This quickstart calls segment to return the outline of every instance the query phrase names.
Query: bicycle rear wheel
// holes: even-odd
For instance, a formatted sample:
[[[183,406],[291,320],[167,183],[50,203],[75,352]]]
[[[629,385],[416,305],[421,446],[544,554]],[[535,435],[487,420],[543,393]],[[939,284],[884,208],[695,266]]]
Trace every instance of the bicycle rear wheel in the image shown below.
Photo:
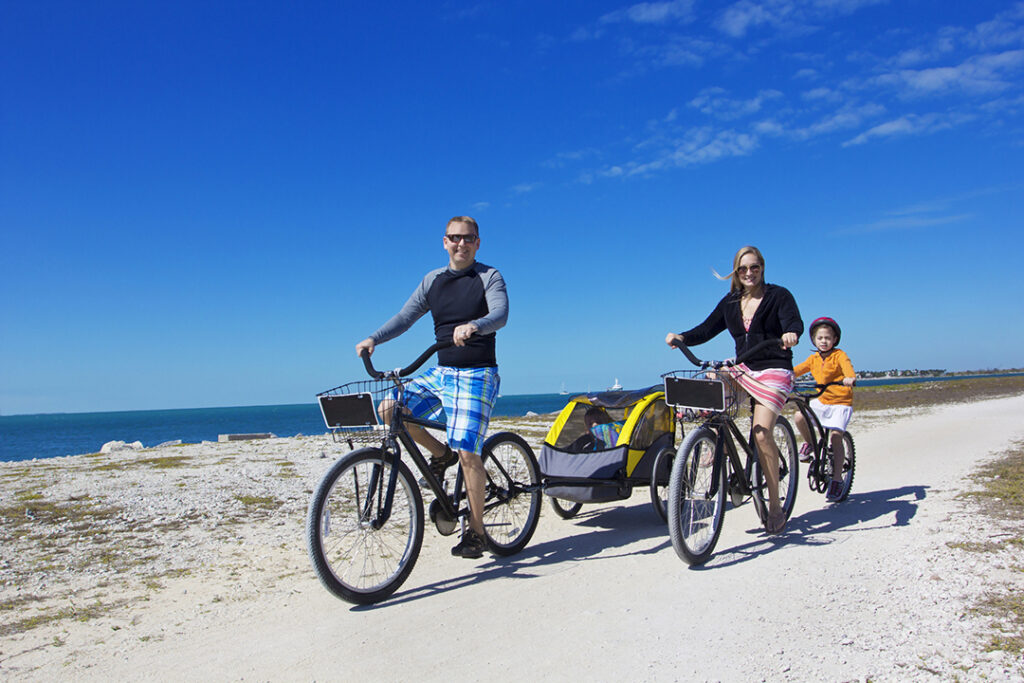
[[[382,511],[392,471],[391,456],[387,456],[378,448],[362,448],[342,457],[324,475],[315,490],[308,509],[306,529],[308,550],[315,572],[325,588],[338,597],[355,604],[375,603],[389,596],[406,580],[415,563],[421,548],[424,524],[422,499],[412,473],[404,463],[397,461],[397,478],[390,517],[382,520]]]
[[[483,520],[486,537],[491,551],[498,555],[507,556],[521,551],[530,540],[538,524],[542,498],[539,467],[531,448],[521,437],[509,432],[500,432],[489,437],[483,446],[482,459],[487,475]]]
[[[852,437],[848,432],[843,432],[843,440],[845,455],[842,474],[842,491],[841,496],[835,502],[841,502],[847,498],[851,490],[855,472],[855,449]],[[832,452],[830,447],[826,456],[826,464],[825,468],[828,474],[828,478],[830,481],[833,468]]]
[[[667,507],[669,534],[674,549],[679,557],[692,566],[702,564],[711,557],[720,534],[724,518],[726,487],[725,466],[724,458],[716,465],[716,433],[707,427],[701,427],[689,433],[678,449],[670,474]]]
[[[772,436],[780,455],[778,489],[780,504],[788,521],[794,507],[798,488],[798,454],[794,430],[786,418],[780,415],[776,421]],[[766,482],[760,463],[760,455],[757,450],[756,443],[751,438],[751,447],[756,456],[753,462],[752,475],[752,491],[755,507],[763,525],[767,517],[769,495]]]

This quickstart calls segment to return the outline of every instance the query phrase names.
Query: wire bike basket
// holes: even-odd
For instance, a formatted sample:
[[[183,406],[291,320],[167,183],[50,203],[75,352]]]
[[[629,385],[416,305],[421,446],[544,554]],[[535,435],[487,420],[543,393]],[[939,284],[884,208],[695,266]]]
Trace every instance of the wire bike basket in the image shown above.
[[[365,444],[383,443],[388,427],[381,423],[378,415],[377,408],[382,400],[394,398],[401,402],[404,386],[407,381],[391,378],[350,382],[317,394],[318,400],[325,423],[335,441]]]
[[[663,375],[665,390],[665,402],[690,417],[696,418],[707,412],[721,413],[733,418],[737,416],[740,403],[736,392],[720,377],[724,374],[729,374],[730,367],[717,369],[703,368],[672,371]]]

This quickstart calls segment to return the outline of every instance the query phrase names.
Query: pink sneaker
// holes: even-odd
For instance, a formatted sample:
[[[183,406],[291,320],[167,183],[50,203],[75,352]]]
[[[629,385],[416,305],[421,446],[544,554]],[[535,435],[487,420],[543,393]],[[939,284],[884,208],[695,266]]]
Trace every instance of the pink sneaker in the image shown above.
[[[812,460],[811,451],[811,445],[805,442],[800,448],[799,453],[799,460],[802,462],[809,462]]]

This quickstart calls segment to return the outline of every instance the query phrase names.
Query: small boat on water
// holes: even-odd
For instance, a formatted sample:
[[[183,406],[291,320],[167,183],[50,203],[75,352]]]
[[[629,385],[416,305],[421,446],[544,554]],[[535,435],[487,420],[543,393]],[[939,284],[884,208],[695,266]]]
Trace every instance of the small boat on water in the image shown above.
[[[613,385],[607,390],[612,391],[622,390],[623,388],[621,384],[619,382],[618,378],[616,377]]]
[[[568,395],[568,393],[565,387],[565,383],[563,382],[561,386],[561,389],[559,393],[561,395]]]

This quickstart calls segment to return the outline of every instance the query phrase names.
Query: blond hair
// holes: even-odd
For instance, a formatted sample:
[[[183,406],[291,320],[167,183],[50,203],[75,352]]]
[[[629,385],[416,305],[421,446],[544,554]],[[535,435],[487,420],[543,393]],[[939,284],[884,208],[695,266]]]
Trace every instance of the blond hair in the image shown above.
[[[764,282],[765,262],[763,255],[757,247],[748,245],[739,249],[734,257],[732,271],[726,275],[719,275],[713,268],[712,271],[717,278],[721,280],[731,280],[730,285],[730,293],[742,293],[744,285],[740,282],[737,270],[739,266],[741,259],[748,254],[753,254],[757,259],[761,267],[761,273],[762,283]]]

